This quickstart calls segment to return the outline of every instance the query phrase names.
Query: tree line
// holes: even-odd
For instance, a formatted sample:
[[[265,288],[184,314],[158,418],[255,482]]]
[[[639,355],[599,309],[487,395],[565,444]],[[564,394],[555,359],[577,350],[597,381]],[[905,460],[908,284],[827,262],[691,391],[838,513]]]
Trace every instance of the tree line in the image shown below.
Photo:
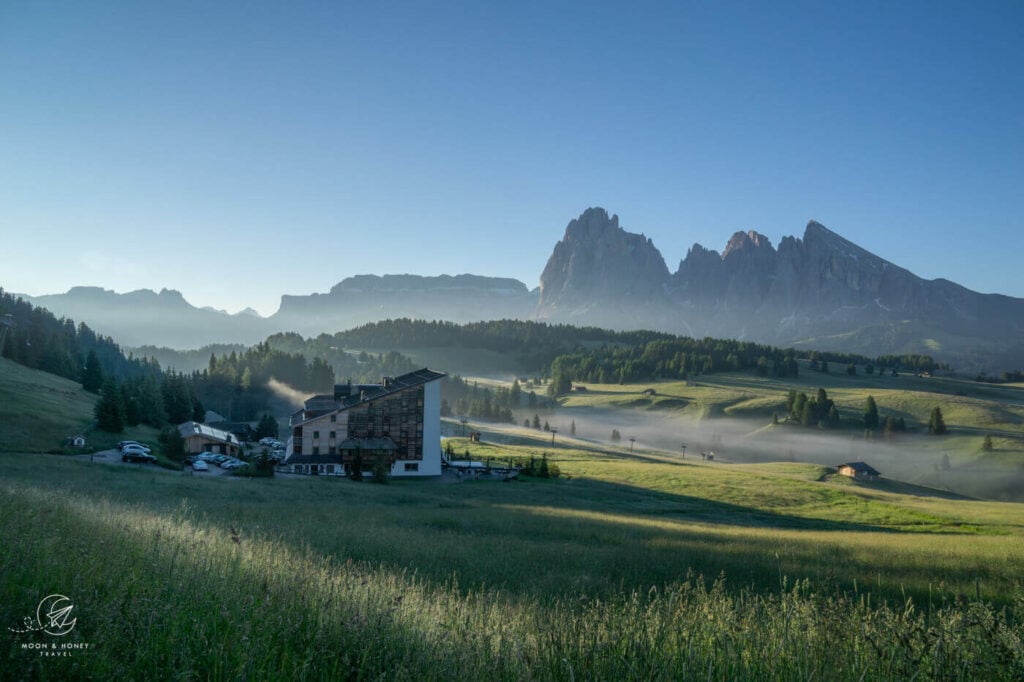
[[[635,345],[604,345],[597,349],[583,350],[555,358],[551,366],[552,381],[550,391],[553,396],[563,395],[571,389],[573,382],[615,383],[633,383],[663,379],[683,380],[697,375],[731,371],[752,370],[763,376],[794,377],[798,375],[799,369],[794,351],[745,341],[705,338],[675,337],[671,339],[661,339]]]
[[[137,377],[160,372],[159,367],[145,359],[126,356],[112,338],[98,334],[83,323],[77,324],[68,318],[58,318],[45,308],[37,307],[0,289],[0,355],[19,364],[79,382],[82,382],[88,356],[91,352],[108,375],[119,378]],[[99,391],[98,385],[89,390]]]
[[[522,409],[537,410],[547,410],[550,406],[549,401],[531,389],[524,389],[518,380],[514,380],[510,387],[499,386],[493,389],[480,386],[477,381],[471,383],[455,374],[444,378],[441,385],[442,402],[441,409],[441,416],[467,417],[474,420],[509,423],[515,423],[514,411]]]

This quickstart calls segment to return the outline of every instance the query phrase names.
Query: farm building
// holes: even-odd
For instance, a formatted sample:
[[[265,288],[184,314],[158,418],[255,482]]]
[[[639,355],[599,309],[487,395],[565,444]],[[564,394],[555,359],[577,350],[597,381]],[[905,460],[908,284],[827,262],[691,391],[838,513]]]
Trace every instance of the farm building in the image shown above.
[[[838,474],[850,477],[859,480],[875,480],[881,476],[880,472],[864,462],[853,462],[839,465],[836,470]]]
[[[384,377],[379,384],[339,384],[331,395],[316,395],[307,400],[303,409],[293,414],[290,423],[292,431],[287,448],[288,456],[283,465],[291,472],[324,475],[350,474],[356,465],[368,475],[381,460],[387,465],[392,477],[437,476],[441,474],[440,423],[440,380],[445,374],[424,368],[398,377]]]
[[[185,442],[185,451],[190,454],[196,454],[204,452],[209,452],[228,455],[236,455],[240,448],[240,441],[234,434],[202,424],[195,422],[186,422],[178,426],[178,430]]]

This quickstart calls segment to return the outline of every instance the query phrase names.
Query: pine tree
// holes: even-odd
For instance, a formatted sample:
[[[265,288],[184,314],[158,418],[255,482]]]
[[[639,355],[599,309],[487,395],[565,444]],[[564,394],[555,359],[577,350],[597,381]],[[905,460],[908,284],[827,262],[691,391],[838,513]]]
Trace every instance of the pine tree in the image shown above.
[[[141,421],[152,426],[161,427],[166,423],[167,419],[160,387],[155,376],[151,375],[144,378],[140,386],[138,398],[140,407],[140,415]]]
[[[611,440],[613,443],[617,443],[621,441],[621,434],[617,429],[613,429],[611,435]]]
[[[931,413],[929,424],[929,433],[936,435],[942,435],[947,433],[947,430],[940,407],[936,406]]]
[[[982,450],[987,451],[993,451],[994,447],[991,435],[986,435],[983,440]]]
[[[96,404],[94,412],[98,428],[109,433],[120,433],[124,428],[124,409],[119,388],[112,378],[108,378],[104,383],[101,398]]]
[[[124,410],[124,422],[125,426],[137,426],[141,421],[141,407],[138,398],[134,396],[127,382],[121,384],[121,399]]]
[[[569,393],[572,389],[572,379],[567,371],[561,370],[556,373],[548,389],[548,393],[550,397],[555,398]]]
[[[828,424],[829,428],[838,428],[840,424],[840,416],[837,409],[834,404],[832,404],[828,413]]]
[[[92,393],[99,393],[100,390],[104,383],[104,374],[102,368],[95,350],[90,350],[87,356],[86,361],[81,376],[81,383],[84,389]]]
[[[871,430],[876,429],[879,424],[879,417],[877,405],[873,396],[869,395],[866,400],[865,405],[864,418],[864,424],[866,429]]]
[[[173,461],[179,461],[185,457],[185,441],[178,429],[174,427],[167,427],[162,434],[162,448],[164,455]]]
[[[800,423],[804,426],[810,426],[816,423],[815,406],[814,401],[804,401],[802,411],[800,417]]]
[[[540,419],[538,414],[533,415],[532,426],[535,429],[539,430],[541,427]]]
[[[896,426],[895,421],[892,416],[886,416],[882,423],[882,427],[883,433],[886,439],[892,439],[895,431]]]
[[[802,419],[808,399],[805,393],[801,392],[797,394],[793,404],[792,410],[790,415],[793,420],[802,420]]]
[[[571,422],[570,429],[570,435],[574,437],[575,437],[576,433],[576,428],[575,421],[574,418]]]

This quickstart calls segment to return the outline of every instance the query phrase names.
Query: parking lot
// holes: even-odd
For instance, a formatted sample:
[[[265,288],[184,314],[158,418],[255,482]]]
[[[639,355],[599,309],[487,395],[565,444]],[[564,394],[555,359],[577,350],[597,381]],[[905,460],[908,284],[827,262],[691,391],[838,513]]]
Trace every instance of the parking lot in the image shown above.
[[[190,466],[186,465],[184,471],[176,471],[149,463],[124,462],[120,450],[111,449],[89,454],[76,455],[77,459],[99,463],[112,464],[129,467],[143,468],[157,472],[164,472],[168,474],[204,476],[221,476],[230,474],[229,470],[223,469],[213,463],[209,463],[208,471],[200,471],[194,472]]]

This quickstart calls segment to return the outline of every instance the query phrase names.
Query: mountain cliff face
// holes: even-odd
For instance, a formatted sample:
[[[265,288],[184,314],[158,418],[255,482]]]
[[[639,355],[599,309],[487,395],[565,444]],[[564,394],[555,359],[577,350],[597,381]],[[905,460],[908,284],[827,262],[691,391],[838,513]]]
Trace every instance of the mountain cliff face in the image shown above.
[[[721,254],[695,243],[673,275],[668,273],[655,247],[641,235],[626,233],[600,209],[590,209],[568,227],[565,238],[557,244],[542,277],[538,317],[562,321],[582,320],[589,324],[619,328],[646,327],[690,335],[738,338],[787,346],[853,351],[869,355],[915,352],[974,364],[983,356],[1006,366],[1024,361],[1024,299],[976,293],[946,280],[927,281],[853,244],[815,221],[808,223],[802,238],[785,237],[776,250],[765,236],[753,231],[734,233]]]
[[[622,328],[655,323],[662,325],[669,323],[667,288],[670,276],[661,254],[648,237],[627,232],[621,228],[616,215],[609,216],[603,208],[591,208],[569,223],[562,240],[558,242],[541,275],[540,296],[537,312],[539,318],[579,324],[600,324]]]

